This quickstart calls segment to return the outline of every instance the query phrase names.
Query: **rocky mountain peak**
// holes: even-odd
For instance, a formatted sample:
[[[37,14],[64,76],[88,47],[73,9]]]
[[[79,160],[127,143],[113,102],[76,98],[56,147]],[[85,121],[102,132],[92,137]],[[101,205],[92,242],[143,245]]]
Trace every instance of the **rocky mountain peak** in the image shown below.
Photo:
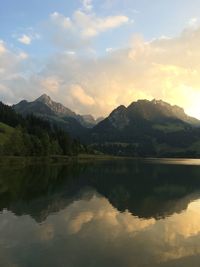
[[[14,106],[14,109],[18,112],[22,114],[40,114],[40,116],[53,116],[58,119],[64,123],[68,120],[74,119],[83,126],[87,128],[91,128],[92,127],[98,123],[99,122],[95,120],[92,115],[84,115],[82,116],[74,112],[60,103],[56,102],[55,101],[51,99],[51,97],[46,94],[42,94],[40,97],[35,100],[31,102],[24,100]]]
[[[115,114],[120,114],[122,112],[126,111],[126,107],[123,105],[121,105],[119,106],[111,112],[110,116],[117,115]]]
[[[50,97],[46,94],[44,94],[42,95],[34,101],[39,101],[45,103],[45,104],[50,103],[52,103],[52,101]]]
[[[54,112],[59,115],[73,117],[77,116],[76,115],[75,113],[61,104],[54,101],[46,94],[44,94],[42,95],[34,101],[37,102],[41,102],[46,105]]]
[[[122,129],[126,127],[129,123],[129,120],[126,113],[127,113],[127,108],[123,105],[121,105],[113,111],[108,118],[109,120],[115,128]]]

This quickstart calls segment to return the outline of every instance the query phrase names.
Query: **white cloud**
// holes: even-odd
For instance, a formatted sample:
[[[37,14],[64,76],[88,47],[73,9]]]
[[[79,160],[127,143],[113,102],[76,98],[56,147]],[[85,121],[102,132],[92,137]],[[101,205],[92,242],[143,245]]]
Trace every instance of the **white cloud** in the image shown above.
[[[70,84],[77,84],[84,89],[85,93],[95,99],[95,105],[90,105],[90,112],[96,115],[107,114],[114,108],[121,104],[127,105],[139,98],[145,98],[149,99],[158,98],[184,107],[191,115],[200,117],[200,112],[197,114],[198,106],[196,99],[199,99],[200,85],[200,79],[199,75],[200,69],[200,53],[199,49],[200,35],[200,30],[188,29],[179,36],[175,38],[159,38],[147,43],[141,36],[135,36],[130,44],[130,48],[119,50],[115,50],[101,58],[82,58],[76,57],[72,58],[60,56],[51,62],[52,72],[55,71],[66,83],[66,87],[62,89],[62,95],[65,94],[69,95],[69,91],[65,88],[70,88]],[[85,105],[79,105],[79,112],[86,113]],[[74,108],[78,107],[72,98],[70,103]]]
[[[82,2],[84,10],[89,11],[91,11],[93,8],[92,2],[94,1],[91,0],[82,0]]]
[[[106,47],[106,52],[109,53],[113,51],[114,49],[111,47],[107,48]]]
[[[88,105],[90,106],[95,104],[95,102],[93,98],[87,94],[81,86],[77,85],[72,85],[71,88],[71,93],[74,98],[80,103],[87,106]]]
[[[30,95],[30,91],[28,90],[27,92],[27,88],[30,88],[30,83],[29,86],[27,81],[26,85],[21,87],[22,83],[22,80],[24,84],[24,78],[25,74],[28,68],[27,66],[28,62],[28,54],[27,54],[22,51],[13,51],[8,48],[5,43],[6,42],[1,41],[0,44],[1,49],[2,47],[0,54],[0,78],[1,82],[0,87],[0,99],[6,103],[15,103],[16,99],[19,99],[19,96],[26,95],[26,96]]]
[[[194,28],[194,29],[198,27],[200,23],[200,22],[199,18],[193,17],[195,18],[191,18],[188,22],[188,26]]]
[[[71,38],[77,37],[77,40],[83,38],[90,38],[96,36],[105,31],[119,27],[125,24],[129,21],[128,17],[123,15],[115,16],[99,17],[94,13],[78,10],[73,13],[72,18],[66,17],[62,14],[55,12],[50,15],[51,20],[56,26],[61,27],[61,30],[66,30],[66,35],[69,34]],[[59,30],[58,28],[57,31]]]
[[[54,77],[49,77],[45,78],[45,79],[41,81],[41,85],[44,90],[44,91],[49,93],[50,92],[56,94],[59,90],[61,82],[59,79],[60,78]]]
[[[5,53],[6,51],[5,43],[1,40],[0,41],[0,55]]]
[[[77,54],[76,53],[75,51],[65,51],[66,54],[69,55],[73,56]]]
[[[63,15],[57,12],[55,12],[50,15],[52,21],[57,24],[57,25],[62,27],[68,29],[72,27],[72,23],[70,18],[66,17]]]
[[[18,41],[26,45],[30,45],[32,41],[31,37],[25,34],[23,34],[19,39],[18,37]]]
[[[124,25],[129,24],[130,20],[128,16],[122,14],[110,16],[103,16],[96,14],[93,8],[92,1],[88,0],[82,0],[82,8],[75,10],[70,16],[66,16],[63,14],[56,11],[49,15],[49,20],[45,24],[44,34],[55,46],[64,48],[65,50],[72,51],[81,51],[85,49],[90,50],[92,49],[92,45],[94,38],[99,36],[103,33],[112,30],[116,29]]]
[[[93,15],[88,15],[80,11],[77,11],[75,14],[75,19],[77,24],[81,29],[81,34],[86,37],[92,37],[97,35],[110,29],[113,29],[121,26],[129,21],[129,18],[126,16],[112,16],[101,18],[99,18],[92,14]]]
[[[18,56],[19,56],[20,59],[24,60],[28,58],[28,54],[24,52],[20,52]]]
[[[9,76],[14,74],[14,72],[18,72],[19,70],[19,66],[21,63],[23,61],[28,58],[28,54],[24,53],[23,51],[17,52],[16,51],[14,52],[10,50],[9,49],[3,41],[0,41],[0,69],[4,71],[2,71],[0,72],[0,76],[2,72],[4,80]]]
[[[29,45],[35,40],[39,40],[41,37],[41,35],[36,32],[34,28],[28,27],[30,28],[24,28],[24,32],[23,34],[21,33],[15,32],[12,36],[12,37],[17,39],[18,41],[19,42],[25,45]]]
[[[200,96],[200,52],[199,48],[200,38],[200,28],[187,27],[179,36],[172,38],[162,37],[147,42],[142,36],[137,35],[131,40],[126,49],[108,49],[104,56],[98,57],[94,54],[87,52],[90,50],[82,45],[87,44],[87,40],[91,38],[91,35],[117,25],[116,22],[104,20],[104,23],[99,23],[99,19],[96,15],[79,11],[85,14],[77,18],[75,13],[72,19],[65,20],[65,17],[57,13],[53,15],[53,24],[58,23],[55,41],[65,42],[64,51],[56,54],[47,60],[41,72],[34,72],[25,78],[18,75],[27,71],[24,59],[28,58],[23,52],[13,53],[8,49],[3,41],[0,42],[0,75],[4,80],[0,83],[11,91],[15,97],[8,93],[8,102],[15,102],[19,100],[20,96],[24,98],[36,97],[44,92],[49,93],[57,101],[61,102],[70,108],[82,114],[90,113],[96,116],[102,115],[106,115],[110,112],[117,106],[121,104],[128,105],[132,102],[140,98],[152,99],[155,98],[162,99],[173,104],[182,105],[189,114],[200,117],[199,104],[197,100]],[[91,27],[91,22],[94,27],[87,38],[85,31]],[[77,51],[78,47],[84,49],[84,53]],[[26,60],[30,62],[31,58]]]

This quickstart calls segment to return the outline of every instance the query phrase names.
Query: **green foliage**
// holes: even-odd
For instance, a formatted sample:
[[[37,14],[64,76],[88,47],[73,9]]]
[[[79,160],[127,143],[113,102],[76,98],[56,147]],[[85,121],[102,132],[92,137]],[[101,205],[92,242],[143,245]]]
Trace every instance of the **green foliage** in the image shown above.
[[[4,145],[4,154],[8,155],[12,155],[17,156],[24,155],[22,156],[26,155],[26,147],[24,143],[22,130],[21,129],[20,127],[16,127],[18,128],[11,134],[9,139],[8,140]]]
[[[2,145],[7,141],[11,134],[14,130],[13,128],[5,124],[0,122],[0,146]]]
[[[38,156],[61,155],[72,155],[77,154],[80,152],[85,152],[83,147],[78,140],[75,140],[68,135],[67,133],[46,121],[36,117],[32,115],[30,115],[25,118],[19,115],[10,107],[0,103],[0,121],[5,122],[0,124],[0,155],[17,156]]]

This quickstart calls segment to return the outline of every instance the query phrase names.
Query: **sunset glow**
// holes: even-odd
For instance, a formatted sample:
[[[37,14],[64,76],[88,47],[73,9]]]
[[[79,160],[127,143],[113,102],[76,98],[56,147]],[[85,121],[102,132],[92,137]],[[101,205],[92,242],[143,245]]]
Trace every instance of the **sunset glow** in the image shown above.
[[[188,114],[200,118],[200,109],[199,105],[200,93],[200,52],[199,48],[200,36],[200,6],[199,1],[190,2],[186,0],[165,1],[165,3],[154,3],[150,1],[111,0],[99,1],[91,0],[61,1],[54,3],[48,0],[42,1],[37,0],[32,3],[22,0],[16,1],[10,0],[2,3],[0,14],[1,31],[0,40],[0,95],[3,102],[12,104],[24,99],[32,100],[42,94],[46,93],[69,108],[81,114],[92,114],[96,116],[108,115],[113,109],[122,104],[127,105],[138,99],[160,99],[183,107]]]

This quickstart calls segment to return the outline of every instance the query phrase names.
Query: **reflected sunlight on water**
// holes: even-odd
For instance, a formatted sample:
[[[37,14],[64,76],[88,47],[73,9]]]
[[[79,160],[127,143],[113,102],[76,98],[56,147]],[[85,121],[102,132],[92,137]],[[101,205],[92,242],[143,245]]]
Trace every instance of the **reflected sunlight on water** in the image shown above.
[[[8,183],[1,176],[0,199],[3,206],[0,216],[0,266],[9,266],[26,267],[39,266],[58,267],[62,266],[75,267],[95,266],[100,267],[121,267],[144,266],[167,267],[178,266],[183,267],[190,266],[199,267],[200,257],[200,199],[199,195],[200,183],[200,168],[196,166],[149,165],[145,163],[137,162],[107,163],[86,167],[77,166],[69,171],[68,167],[52,167],[44,172],[44,167],[42,171],[36,168],[34,176],[27,177],[27,172],[32,173],[29,169],[24,172],[25,181],[22,169],[18,178],[17,171],[9,177],[14,183]],[[34,184],[35,176],[41,182]],[[8,169],[4,172],[8,175]],[[19,176],[22,180],[21,186]],[[52,178],[48,178],[53,174]]]
[[[173,165],[171,164],[178,165],[200,165],[200,159],[181,159],[183,158],[177,159],[175,159],[171,158],[173,159],[166,158],[168,159],[162,158],[163,159],[154,158],[151,158],[144,160],[149,163],[160,164],[164,164]]]
[[[112,265],[111,261],[113,257],[118,262],[118,266],[145,266],[148,262],[148,266],[159,266],[162,262],[170,266],[172,260],[177,260],[199,254],[200,252],[200,234],[199,236],[200,228],[200,200],[190,203],[187,209],[179,214],[176,213],[171,216],[164,219],[156,220],[154,218],[148,219],[141,219],[133,215],[127,211],[120,212],[110,204],[106,198],[93,193],[93,196],[89,199],[82,196],[80,200],[75,201],[63,210],[51,215],[43,222],[40,225],[29,216],[17,216],[6,210],[0,214],[0,229],[1,243],[0,241],[1,252],[0,256],[1,262],[8,263],[10,262],[18,264],[15,266],[26,266],[21,262],[29,263],[30,258],[33,266],[59,266],[60,259],[62,260],[62,266],[90,266],[92,261],[95,266],[115,266],[116,262]],[[39,253],[39,259],[33,256]],[[182,263],[182,266],[189,266]]]

